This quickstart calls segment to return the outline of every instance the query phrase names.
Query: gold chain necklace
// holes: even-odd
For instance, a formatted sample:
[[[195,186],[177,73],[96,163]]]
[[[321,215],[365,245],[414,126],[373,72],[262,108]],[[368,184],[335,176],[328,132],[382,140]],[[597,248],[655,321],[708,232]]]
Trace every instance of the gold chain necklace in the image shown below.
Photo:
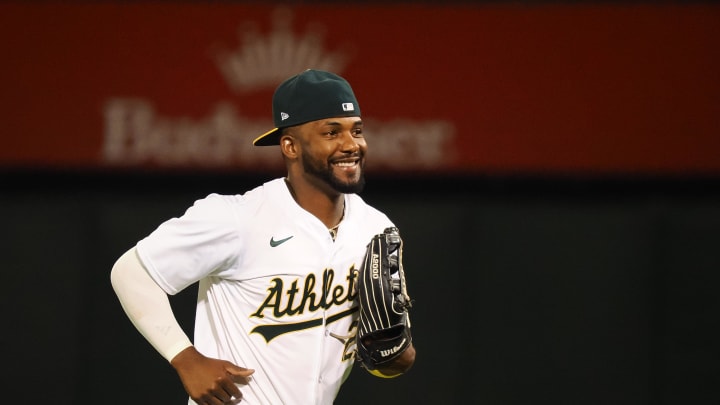
[[[335,241],[340,223],[341,223],[344,218],[344,206],[343,208],[343,212],[338,224],[331,228],[328,228],[328,232],[329,231],[333,241]]]
[[[328,229],[333,240],[334,241],[335,241],[337,234],[339,226],[339,222],[337,225],[332,228],[330,228]]]

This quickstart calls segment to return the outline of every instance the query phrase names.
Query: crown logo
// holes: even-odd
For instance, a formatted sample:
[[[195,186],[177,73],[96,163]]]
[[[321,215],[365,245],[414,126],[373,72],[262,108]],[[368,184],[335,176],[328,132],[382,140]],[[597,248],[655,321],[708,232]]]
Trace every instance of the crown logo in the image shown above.
[[[241,43],[236,50],[219,50],[214,54],[217,65],[232,90],[238,92],[245,92],[265,87],[275,87],[285,79],[309,68],[341,73],[346,64],[347,56],[340,52],[326,52],[323,47],[323,36],[317,27],[297,37],[293,32],[291,22],[293,16],[290,9],[282,7],[275,10],[271,19],[273,23],[273,31],[266,37],[261,36],[254,22],[245,22],[239,34]]]

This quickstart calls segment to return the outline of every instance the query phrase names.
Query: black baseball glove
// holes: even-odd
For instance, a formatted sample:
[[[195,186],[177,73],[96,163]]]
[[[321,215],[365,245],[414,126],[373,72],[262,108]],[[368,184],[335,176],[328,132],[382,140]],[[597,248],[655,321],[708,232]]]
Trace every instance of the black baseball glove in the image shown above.
[[[366,255],[358,276],[359,322],[356,345],[357,349],[356,359],[371,373],[378,376],[389,377],[373,370],[387,364],[402,354],[411,344],[411,328],[408,310],[412,304],[407,292],[402,260],[403,242],[396,227],[384,229],[384,232],[373,237],[367,247]]]

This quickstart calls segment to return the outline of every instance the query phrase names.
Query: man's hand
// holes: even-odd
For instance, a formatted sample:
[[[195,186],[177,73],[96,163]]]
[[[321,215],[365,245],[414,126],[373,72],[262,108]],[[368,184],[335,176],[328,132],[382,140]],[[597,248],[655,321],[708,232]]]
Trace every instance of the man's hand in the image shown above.
[[[178,374],[187,393],[198,405],[214,405],[235,404],[239,403],[242,397],[241,390],[234,384],[248,384],[255,370],[240,367],[228,361],[210,358],[203,355],[196,350],[194,346],[190,346],[173,358],[171,364]]]
[[[398,357],[386,365],[378,367],[377,370],[382,376],[389,377],[397,376],[406,372],[411,368],[415,361],[416,352],[412,342],[409,347]]]

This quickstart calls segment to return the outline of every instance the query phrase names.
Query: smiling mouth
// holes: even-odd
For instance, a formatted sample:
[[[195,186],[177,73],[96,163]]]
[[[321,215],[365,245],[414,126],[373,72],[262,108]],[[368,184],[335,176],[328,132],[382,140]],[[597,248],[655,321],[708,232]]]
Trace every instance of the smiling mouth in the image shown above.
[[[335,166],[345,168],[350,168],[354,167],[358,165],[358,161],[352,161],[350,162],[339,162],[331,163]]]
[[[345,169],[349,169],[353,168],[358,167],[360,162],[360,158],[358,157],[346,157],[346,158],[338,160],[335,161],[331,163],[332,165],[333,166]]]

